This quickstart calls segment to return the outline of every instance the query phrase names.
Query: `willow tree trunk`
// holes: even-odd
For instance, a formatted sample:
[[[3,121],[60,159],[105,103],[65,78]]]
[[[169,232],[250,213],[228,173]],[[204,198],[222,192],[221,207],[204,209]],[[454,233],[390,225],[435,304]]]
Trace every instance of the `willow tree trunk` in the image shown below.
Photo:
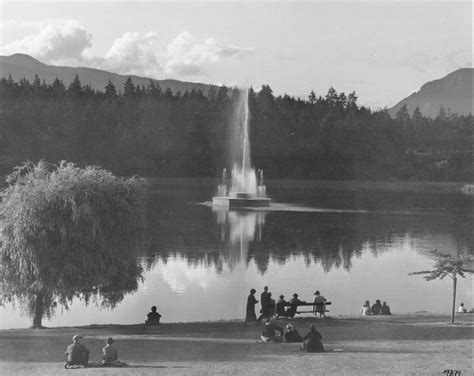
[[[451,320],[451,324],[454,324],[455,310],[456,290],[457,280],[457,279],[455,274],[453,277],[453,292],[452,307]]]
[[[43,303],[44,297],[44,292],[40,292],[36,295],[35,299],[34,310],[33,323],[32,328],[42,328],[42,319],[44,311],[44,301]]]

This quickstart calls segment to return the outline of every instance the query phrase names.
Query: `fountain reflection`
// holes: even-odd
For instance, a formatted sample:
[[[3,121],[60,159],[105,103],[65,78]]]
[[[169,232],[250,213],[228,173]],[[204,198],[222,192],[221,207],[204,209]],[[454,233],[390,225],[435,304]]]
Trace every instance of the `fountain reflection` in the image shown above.
[[[247,263],[249,246],[249,243],[253,241],[258,242],[262,242],[262,233],[265,222],[266,211],[233,211],[225,207],[213,206],[212,211],[215,215],[220,231],[221,241],[228,242],[229,249],[228,262],[229,268],[232,269],[239,263]]]

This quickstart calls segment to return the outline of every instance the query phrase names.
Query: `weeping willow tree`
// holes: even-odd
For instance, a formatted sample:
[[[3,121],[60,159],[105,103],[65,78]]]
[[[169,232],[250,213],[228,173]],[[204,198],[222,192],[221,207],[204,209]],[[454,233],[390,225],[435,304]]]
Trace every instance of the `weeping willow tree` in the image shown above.
[[[452,299],[451,322],[454,325],[457,281],[458,277],[465,278],[465,273],[474,273],[472,266],[474,262],[474,258],[470,255],[466,256],[462,255],[455,257],[437,252],[438,251],[432,251],[437,260],[432,270],[421,271],[409,273],[409,275],[424,275],[424,279],[428,281],[438,279],[442,280],[446,277],[449,277],[453,283]]]
[[[57,167],[42,161],[37,164],[28,162],[14,170],[7,178],[8,186],[1,192],[0,215],[0,287],[1,299],[19,305],[33,320],[33,327],[38,328],[42,326],[42,318],[52,316],[59,305],[67,310],[74,299],[81,299],[87,304],[93,302],[107,308],[113,307],[129,293],[135,291],[143,277],[141,267],[136,262],[136,252],[142,245],[145,223],[146,181],[139,178],[122,179],[114,176],[109,172],[98,167],[80,168],[71,163],[63,162]]]

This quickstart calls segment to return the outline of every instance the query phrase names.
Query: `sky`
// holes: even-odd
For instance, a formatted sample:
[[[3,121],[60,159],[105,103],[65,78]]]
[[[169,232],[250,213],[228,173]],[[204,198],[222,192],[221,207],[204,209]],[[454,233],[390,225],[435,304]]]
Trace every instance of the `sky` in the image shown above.
[[[344,93],[357,92],[359,103],[375,109],[393,106],[428,81],[441,78],[459,68],[472,67],[473,23],[472,1],[464,1],[343,1],[226,1],[212,2],[196,1],[68,1],[0,1],[1,20],[0,33],[0,55],[26,53],[47,64],[91,67],[123,74],[133,74],[159,79],[170,78],[189,81],[259,88],[269,84],[275,95],[288,95],[306,98],[312,90],[323,97],[331,86]]]

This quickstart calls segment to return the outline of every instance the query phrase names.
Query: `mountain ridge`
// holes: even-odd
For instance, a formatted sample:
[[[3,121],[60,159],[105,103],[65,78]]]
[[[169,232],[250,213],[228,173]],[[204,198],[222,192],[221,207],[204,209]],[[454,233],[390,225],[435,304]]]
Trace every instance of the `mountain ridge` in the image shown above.
[[[409,113],[412,115],[417,106],[423,115],[434,118],[438,115],[441,107],[442,106],[446,112],[456,113],[460,115],[464,115],[473,114],[473,98],[474,68],[460,68],[439,79],[429,81],[422,85],[420,89],[400,101],[388,110],[389,113],[393,118],[405,104]]]
[[[96,90],[103,91],[109,80],[111,81],[118,91],[121,91],[126,80],[130,76],[136,86],[148,85],[151,80],[159,84],[162,90],[170,89],[174,93],[195,90],[200,90],[207,94],[210,88],[218,86],[216,85],[183,81],[172,79],[155,79],[134,75],[123,75],[95,68],[81,67],[55,66],[45,64],[29,55],[17,53],[9,56],[0,55],[0,77],[7,77],[11,75],[14,80],[18,81],[24,78],[32,81],[36,75],[49,84],[53,82],[56,78],[63,81],[66,86],[74,79],[77,73],[82,85],[87,85]]]

